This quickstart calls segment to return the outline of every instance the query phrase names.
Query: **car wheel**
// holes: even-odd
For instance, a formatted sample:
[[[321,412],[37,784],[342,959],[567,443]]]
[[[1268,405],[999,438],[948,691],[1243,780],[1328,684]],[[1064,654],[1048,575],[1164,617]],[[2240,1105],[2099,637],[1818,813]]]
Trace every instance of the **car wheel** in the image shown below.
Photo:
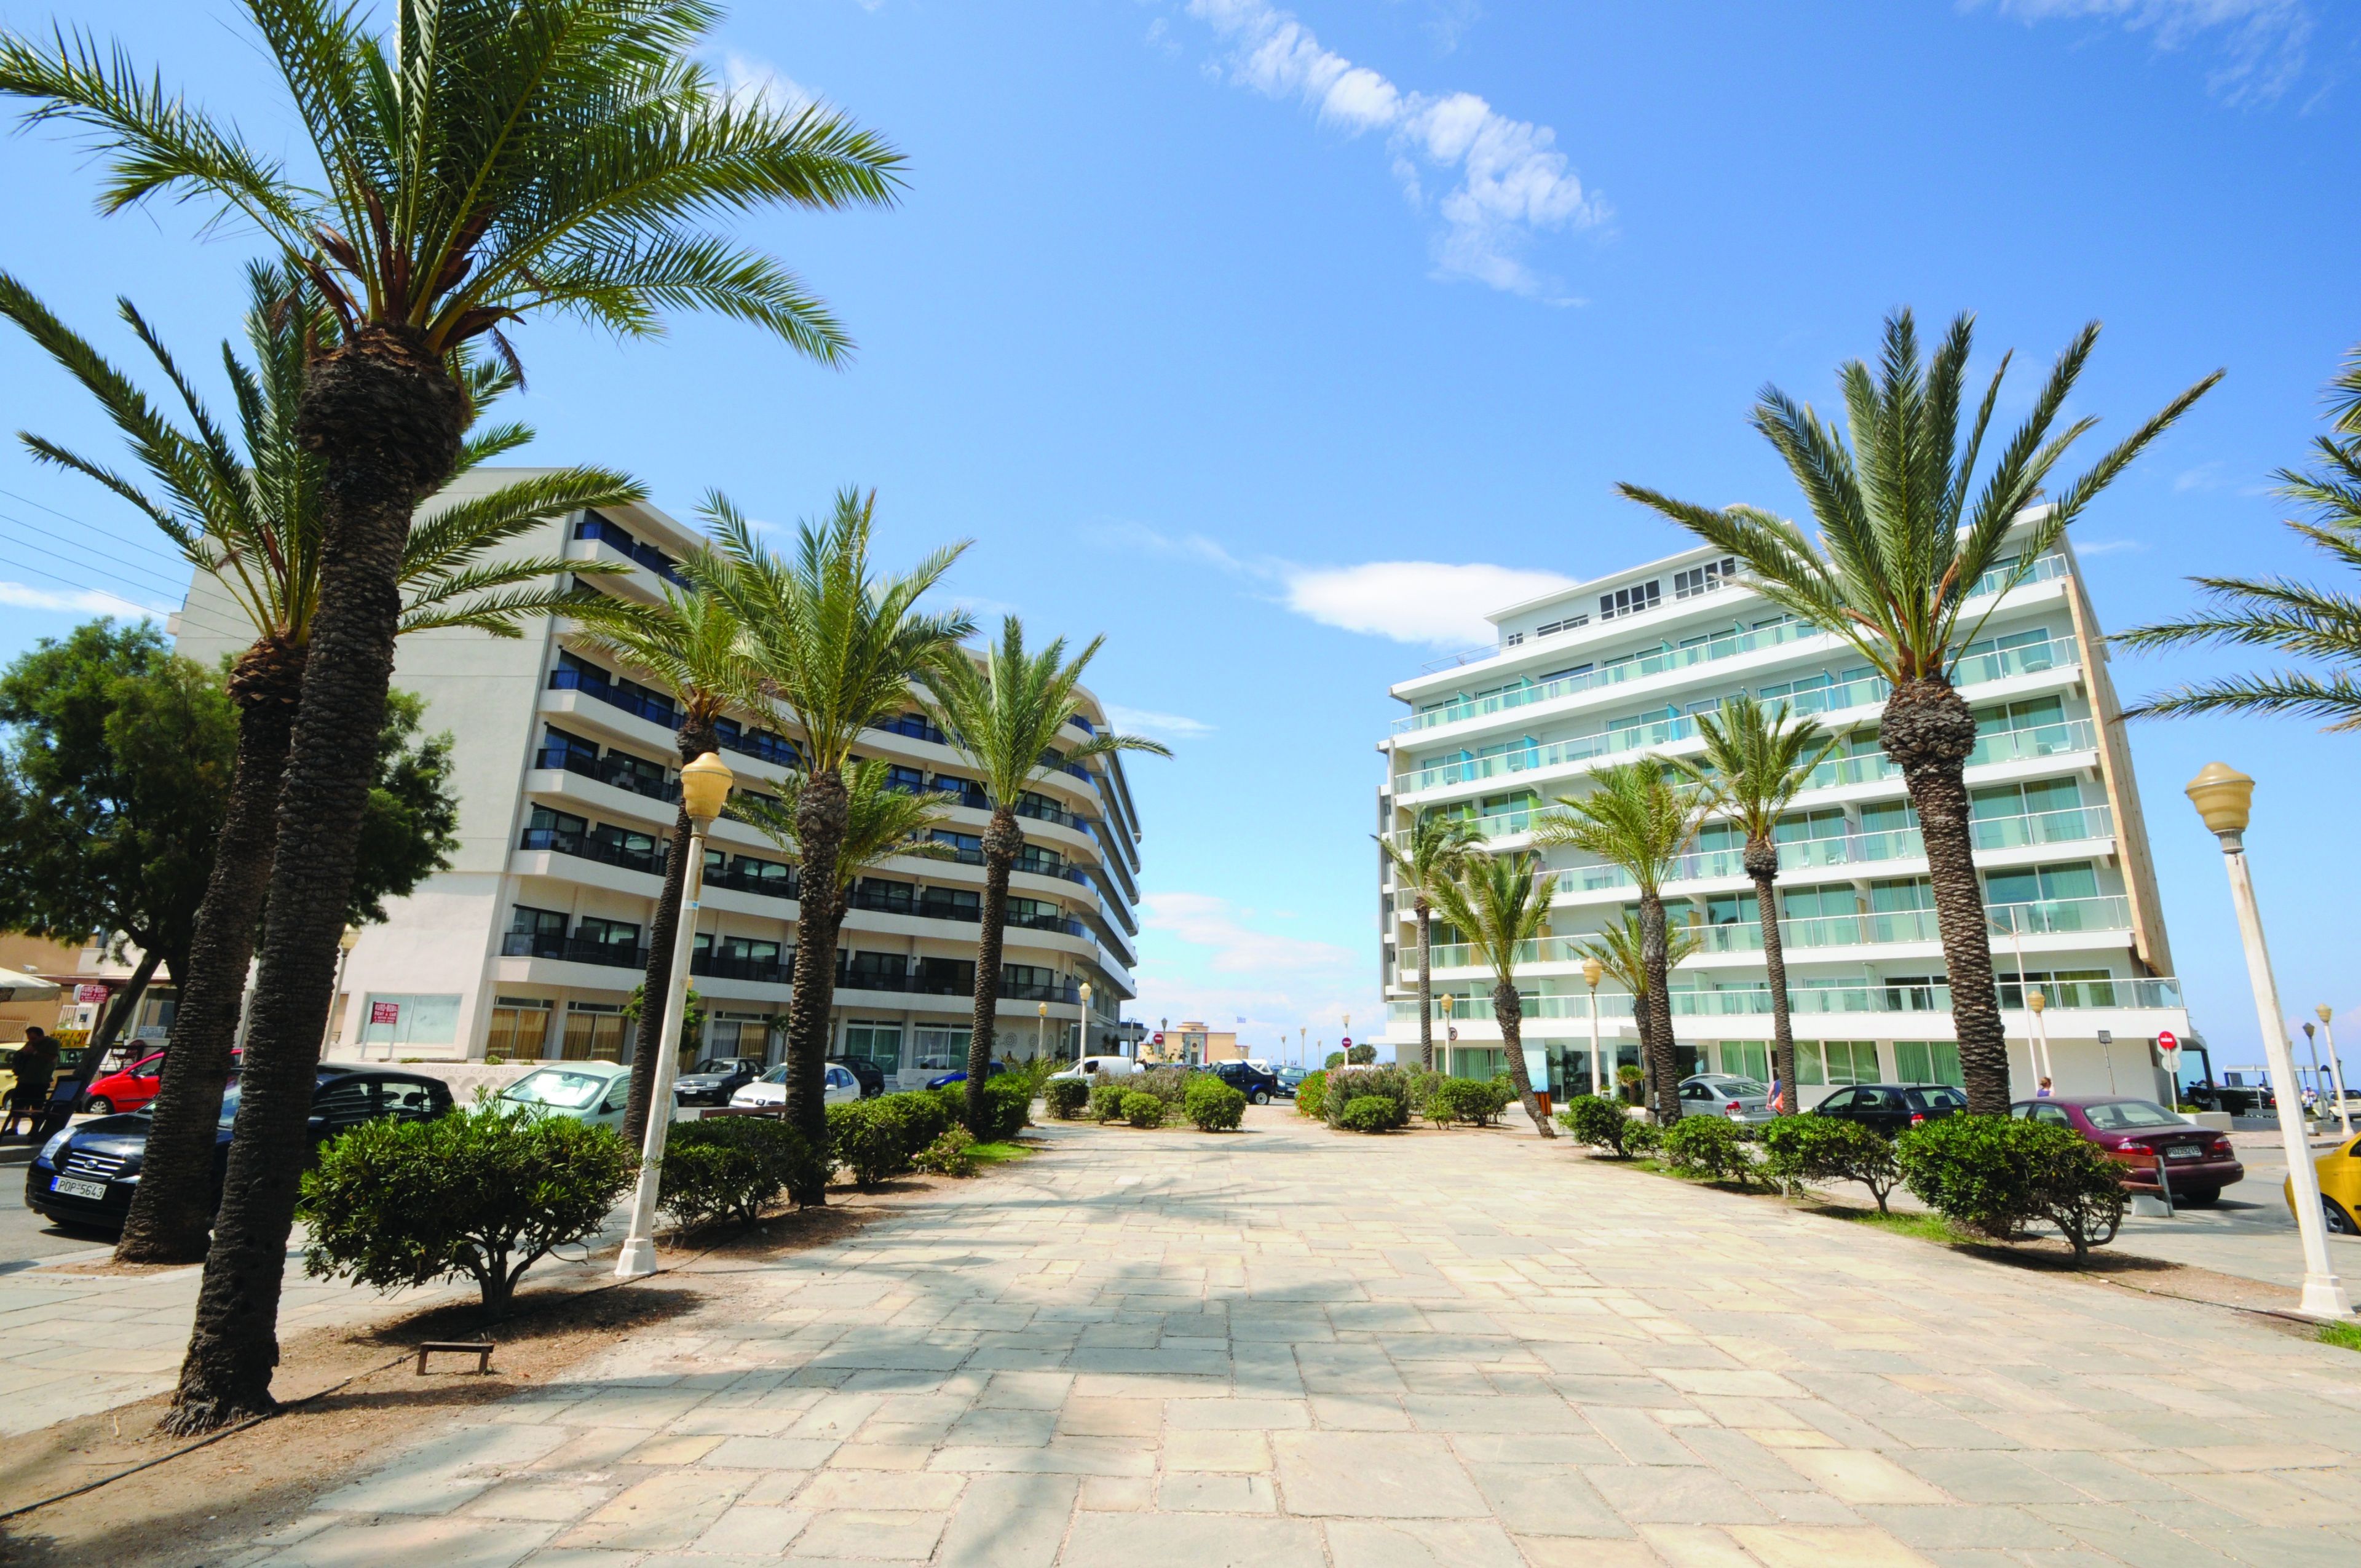
[[[110,1101],[104,1096],[93,1097],[88,1102],[87,1109],[90,1114],[101,1116],[112,1114],[114,1108]]]
[[[2217,1202],[2221,1194],[2221,1189],[2211,1187],[2200,1187],[2182,1190],[2176,1190],[2173,1195],[2177,1203],[2183,1206],[2197,1207],[2208,1207]]]
[[[1249,1097],[1250,1102],[1257,1105],[1261,1105],[1268,1103],[1268,1095],[1264,1090],[1257,1089]]]
[[[2357,1230],[2353,1218],[2334,1199],[2323,1195],[2322,1201],[2325,1229],[2331,1234],[2344,1235],[2361,1234],[2361,1230]]]

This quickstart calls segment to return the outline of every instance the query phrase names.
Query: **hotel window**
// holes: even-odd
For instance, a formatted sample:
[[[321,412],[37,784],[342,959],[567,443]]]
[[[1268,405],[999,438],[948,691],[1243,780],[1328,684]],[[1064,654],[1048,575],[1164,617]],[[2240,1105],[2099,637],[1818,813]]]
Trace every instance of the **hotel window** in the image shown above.
[[[1686,599],[1715,591],[1737,576],[1737,565],[1734,558],[1725,557],[1674,575],[1675,600]]]
[[[1795,1044],[1798,1082],[1802,1085],[1846,1086],[1877,1080],[1879,1074],[1875,1044],[1869,1041],[1839,1041],[1813,1042],[1800,1041]]]
[[[618,1004],[572,1002],[566,1009],[561,1054],[564,1059],[620,1061],[627,1023]]]
[[[1535,631],[1535,636],[1548,636],[1563,631],[1575,630],[1588,625],[1589,615],[1580,614],[1540,625]]]
[[[1897,1041],[1894,1045],[1897,1080],[1905,1084],[1937,1084],[1965,1087],[1957,1044],[1949,1042],[1919,1042]]]
[[[638,948],[642,929],[637,924],[594,916],[583,916],[576,922],[574,937],[576,945],[593,945],[627,952]]]
[[[491,1015],[487,1045],[487,1057],[495,1055],[511,1061],[539,1059],[545,1052],[553,1003],[547,1000],[498,995]]]
[[[1598,615],[1602,621],[1625,617],[1655,608],[1661,601],[1661,584],[1652,580],[1644,583],[1629,586],[1600,596]]]
[[[1771,1077],[1768,1044],[1757,1041],[1723,1041],[1719,1045],[1719,1071],[1747,1078],[1767,1084]]]

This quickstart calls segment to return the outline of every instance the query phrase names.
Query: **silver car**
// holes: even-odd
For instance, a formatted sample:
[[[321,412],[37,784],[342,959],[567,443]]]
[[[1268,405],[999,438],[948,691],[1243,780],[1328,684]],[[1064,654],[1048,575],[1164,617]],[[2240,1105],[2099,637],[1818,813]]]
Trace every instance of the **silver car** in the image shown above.
[[[1768,1087],[1759,1081],[1730,1074],[1707,1073],[1691,1076],[1682,1081],[1679,1091],[1684,1115],[1716,1114],[1746,1126],[1765,1124],[1776,1120],[1777,1113],[1770,1106]]]

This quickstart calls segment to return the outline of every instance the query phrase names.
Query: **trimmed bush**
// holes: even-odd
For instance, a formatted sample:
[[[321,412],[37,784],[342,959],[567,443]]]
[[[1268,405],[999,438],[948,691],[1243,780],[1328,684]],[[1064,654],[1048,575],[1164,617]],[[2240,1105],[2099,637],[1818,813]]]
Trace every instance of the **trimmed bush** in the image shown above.
[[[1123,1102],[1130,1091],[1124,1086],[1116,1083],[1100,1083],[1092,1090],[1091,1111],[1093,1117],[1103,1124],[1124,1120]]]
[[[1652,1122],[1627,1117],[1627,1128],[1623,1136],[1623,1151],[1627,1157],[1648,1157],[1660,1152],[1665,1131]]]
[[[637,1161],[614,1131],[491,1100],[429,1122],[375,1121],[362,1124],[324,1146],[318,1163],[302,1176],[299,1214],[309,1233],[304,1269],[318,1277],[349,1277],[388,1291],[465,1274],[476,1279],[488,1314],[504,1314],[523,1273],[553,1249],[592,1236],[633,1178]]]
[[[1781,1117],[1763,1128],[1761,1137],[1766,1150],[1764,1174],[1786,1184],[1792,1192],[1808,1181],[1856,1181],[1869,1188],[1881,1213],[1888,1212],[1888,1195],[1901,1178],[1893,1145],[1878,1133],[1855,1122],[1836,1117],[1805,1114]]]
[[[2079,1262],[2092,1246],[2113,1240],[2127,1201],[2118,1166],[2071,1129],[2006,1117],[1959,1114],[1908,1130],[1894,1144],[1902,1180],[1916,1196],[1947,1217],[2000,1240],[2017,1239],[2030,1222],[2048,1221],[2069,1241]]]
[[[1348,1065],[1345,1055],[1343,1051],[1333,1051],[1326,1054],[1323,1062],[1324,1069],[1332,1071]]]
[[[1373,1065],[1376,1059],[1376,1047],[1371,1045],[1357,1045],[1350,1047],[1348,1054],[1348,1065]]]
[[[1682,1175],[1751,1183],[1757,1176],[1757,1164],[1747,1146],[1751,1141],[1743,1130],[1720,1115],[1685,1116],[1663,1131],[1660,1146],[1665,1166]]]
[[[1082,1115],[1090,1100],[1091,1087],[1079,1079],[1056,1080],[1047,1083],[1044,1090],[1044,1097],[1048,1111],[1059,1120],[1074,1120]]]
[[[1616,1158],[1628,1158],[1641,1151],[1631,1145],[1631,1131],[1646,1124],[1629,1117],[1620,1100],[1603,1096],[1581,1095],[1571,1098],[1556,1114],[1555,1120],[1580,1144],[1603,1149]]]
[[[1378,1134],[1393,1131],[1405,1124],[1406,1116],[1402,1104],[1398,1101],[1380,1095],[1363,1095],[1347,1102],[1336,1118],[1336,1125],[1343,1129],[1367,1134]]]
[[[731,1216],[751,1227],[783,1188],[815,1185],[825,1180],[825,1171],[811,1169],[818,1162],[802,1135],[781,1118],[730,1116],[704,1118],[676,1125],[670,1133],[659,1183],[659,1204],[681,1226],[692,1227]]]
[[[866,1189],[907,1168],[898,1128],[889,1115],[875,1111],[884,1097],[832,1105],[826,1110],[831,1161],[859,1185]]]
[[[1199,1130],[1208,1132],[1236,1130],[1240,1125],[1247,1100],[1243,1092],[1210,1075],[1197,1075],[1191,1083],[1184,1101],[1184,1112]]]
[[[1477,1126],[1494,1126],[1515,1093],[1505,1079],[1479,1080],[1445,1078],[1430,1086],[1423,1111],[1428,1120],[1441,1125],[1458,1122]]]
[[[1168,1102],[1155,1093],[1144,1091],[1134,1091],[1125,1093],[1122,1102],[1123,1118],[1136,1128],[1149,1128],[1162,1126],[1171,1108]]]
[[[972,1176],[977,1162],[972,1151],[977,1140],[964,1126],[953,1126],[945,1131],[913,1157],[916,1168],[928,1173],[958,1178]]]
[[[957,1091],[964,1086],[955,1085],[944,1091],[918,1091],[883,1094],[869,1102],[873,1113],[891,1124],[905,1158],[913,1157],[959,1120],[964,1096]]]
[[[1031,1122],[1030,1113],[1034,1091],[1029,1080],[1014,1080],[1006,1077],[988,1081],[984,1092],[985,1125],[969,1129],[979,1141],[998,1142],[1015,1139]]]
[[[1175,1109],[1184,1105],[1189,1086],[1202,1075],[1179,1065],[1166,1065],[1153,1068],[1128,1080],[1125,1085],[1129,1091],[1151,1093]]]
[[[1310,1072],[1299,1084],[1295,1097],[1295,1105],[1299,1115],[1310,1118],[1323,1118],[1327,1074],[1324,1070]]]
[[[1323,1086],[1322,1113],[1331,1125],[1342,1126],[1341,1113],[1355,1100],[1370,1097],[1385,1099],[1394,1107],[1392,1127],[1406,1125],[1410,1118],[1410,1075],[1395,1067],[1356,1067],[1340,1069],[1329,1073]]]

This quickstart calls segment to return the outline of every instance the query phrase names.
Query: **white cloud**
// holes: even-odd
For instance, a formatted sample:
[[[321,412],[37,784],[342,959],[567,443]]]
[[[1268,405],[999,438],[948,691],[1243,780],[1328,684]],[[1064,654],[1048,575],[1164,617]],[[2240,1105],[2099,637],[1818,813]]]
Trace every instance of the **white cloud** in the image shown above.
[[[27,609],[77,614],[90,614],[163,620],[172,612],[167,608],[145,606],[99,589],[57,591],[38,588],[13,581],[0,580],[0,605]]]
[[[2204,35],[2221,34],[2226,60],[2209,74],[2209,89],[2233,102],[2270,100],[2280,94],[2301,71],[2313,20],[2308,0],[1996,0],[1998,11],[2032,24],[2062,18],[2084,18],[2119,22],[2130,30],[2150,32],[2158,49],[2178,49]],[[1974,8],[1982,0],[1961,0],[1961,9]]]
[[[1118,729],[1156,738],[1184,740],[1199,739],[1214,732],[1214,725],[1185,717],[1108,703],[1104,708],[1109,722]]]
[[[759,102],[776,111],[791,112],[818,102],[818,96],[766,61],[734,50],[724,50],[713,62],[730,103]]]
[[[1288,608],[1323,624],[1407,642],[1462,646],[1495,640],[1496,629],[1484,619],[1487,613],[1571,585],[1572,580],[1555,574],[1489,565],[1397,561],[1330,568],[1289,568],[1285,585]]]
[[[2076,541],[2073,547],[2077,556],[2086,558],[2123,553],[2142,553],[2150,548],[2146,542],[2133,539],[2086,541]]]
[[[1201,534],[1170,535],[1135,521],[1093,525],[1083,530],[1085,536],[1101,545],[1136,550],[1167,559],[1194,562],[1236,575],[1254,575],[1258,569],[1231,554],[1225,547]]]
[[[1357,1020],[1356,1036],[1383,1033],[1372,981],[1375,955],[1268,928],[1240,908],[1216,895],[1185,892],[1151,893],[1141,900],[1142,962],[1136,973],[1139,994],[1125,1012],[1156,1028],[1160,1021],[1202,1020],[1216,1030],[1237,1030],[1250,1055],[1293,1057],[1300,1028],[1312,1047],[1324,1040],[1333,1049],[1346,1013]]]
[[[1378,72],[1326,49],[1297,18],[1262,0],[1186,0],[1189,13],[1209,25],[1227,47],[1224,58],[1231,79],[1275,99],[1300,98],[1322,122],[1354,135],[1380,130],[1388,133],[1394,171],[1414,206],[1426,208],[1422,170],[1439,170],[1451,186],[1433,205],[1443,223],[1433,242],[1435,264],[1442,276],[1471,278],[1498,289],[1535,296],[1544,293],[1543,282],[1521,258],[1537,232],[1597,224],[1607,215],[1603,203],[1587,194],[1548,127],[1502,116],[1477,94],[1406,93]]]
[[[2186,470],[2176,476],[2171,484],[2175,493],[2184,493],[2193,490],[2209,490],[2220,488],[2219,473],[2223,464],[2218,462],[2211,462]]]

